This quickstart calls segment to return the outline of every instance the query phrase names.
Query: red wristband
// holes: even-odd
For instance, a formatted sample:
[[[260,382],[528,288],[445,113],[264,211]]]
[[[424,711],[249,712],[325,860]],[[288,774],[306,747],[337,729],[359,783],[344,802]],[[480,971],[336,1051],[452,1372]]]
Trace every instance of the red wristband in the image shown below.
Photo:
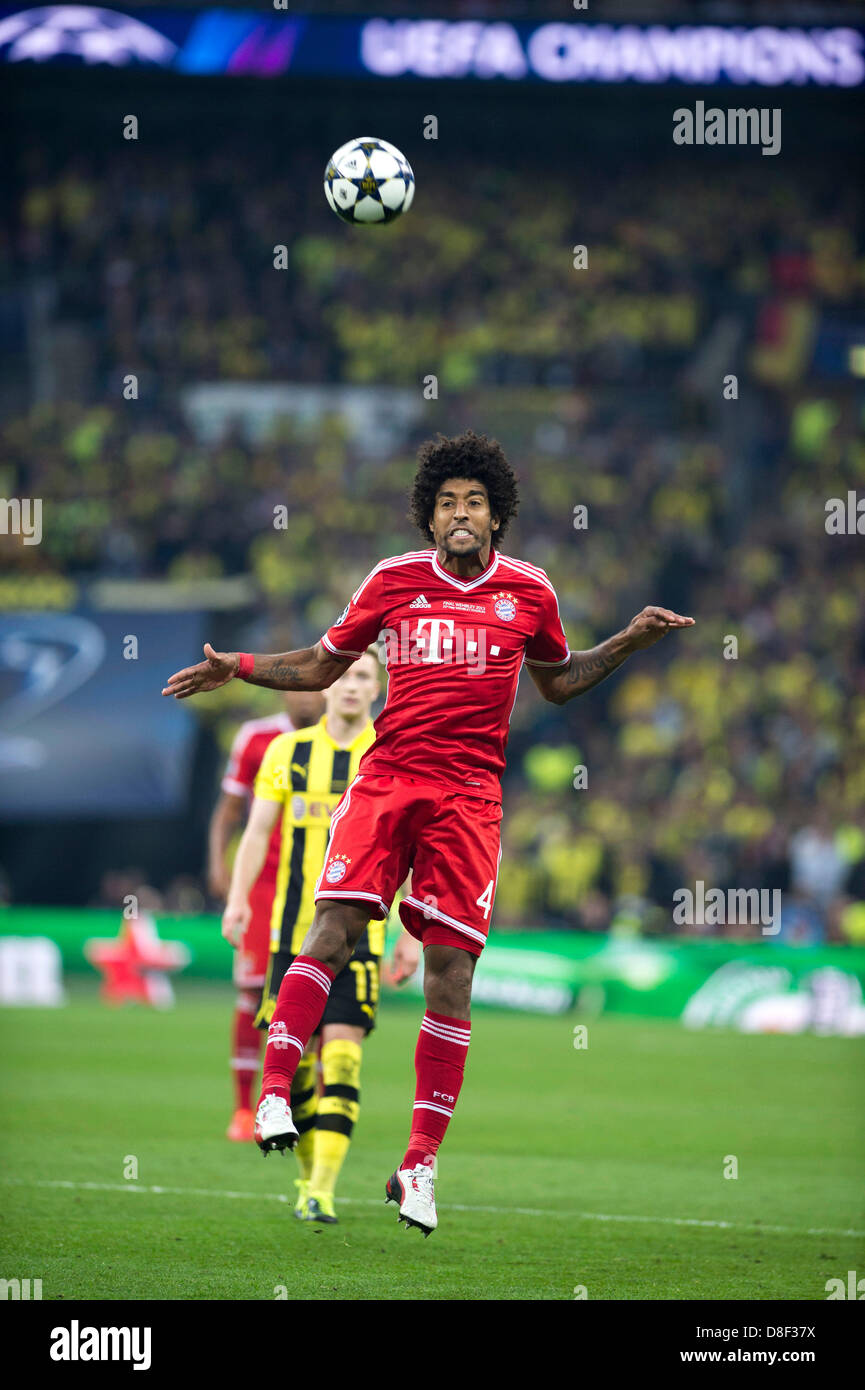
[[[238,678],[243,679],[252,674],[254,666],[254,655],[247,653],[238,653],[238,669],[236,674]]]

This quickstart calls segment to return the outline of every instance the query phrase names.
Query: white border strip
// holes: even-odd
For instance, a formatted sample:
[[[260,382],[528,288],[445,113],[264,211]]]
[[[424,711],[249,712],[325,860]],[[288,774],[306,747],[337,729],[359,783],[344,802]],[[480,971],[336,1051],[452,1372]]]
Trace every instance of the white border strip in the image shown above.
[[[450,926],[455,930],[465,934],[471,939],[485,945],[487,941],[487,936],[473,928],[459,922],[455,919],[423,902],[411,895],[406,895],[402,901],[416,908],[426,917],[432,917]]]
[[[566,665],[570,661],[571,653],[569,649],[568,655],[556,661],[548,661],[532,660],[527,657],[525,659],[525,664],[529,666],[548,668],[552,668]]]
[[[359,659],[364,653],[337,649],[325,634],[324,633],[319,640],[332,654]]]
[[[474,579],[469,581],[461,580],[446,570],[438,560],[437,549],[428,552],[434,573],[460,591],[467,593],[472,591],[492,578],[499,566],[500,558],[498,551],[494,551],[494,558],[483,572]]]

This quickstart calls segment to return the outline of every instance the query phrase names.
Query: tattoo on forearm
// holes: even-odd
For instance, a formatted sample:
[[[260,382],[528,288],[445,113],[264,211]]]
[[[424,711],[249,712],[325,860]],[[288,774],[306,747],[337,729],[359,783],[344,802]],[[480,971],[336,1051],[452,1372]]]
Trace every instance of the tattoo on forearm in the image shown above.
[[[614,671],[626,659],[627,651],[611,651],[609,644],[605,643],[589,651],[572,653],[570,662],[564,673],[565,685],[574,689],[569,690],[569,694],[581,693],[598,684]]]
[[[292,654],[280,654],[273,656],[256,657],[256,670],[246,677],[247,683],[275,689],[284,689],[289,690],[305,688],[302,670],[287,658]]]

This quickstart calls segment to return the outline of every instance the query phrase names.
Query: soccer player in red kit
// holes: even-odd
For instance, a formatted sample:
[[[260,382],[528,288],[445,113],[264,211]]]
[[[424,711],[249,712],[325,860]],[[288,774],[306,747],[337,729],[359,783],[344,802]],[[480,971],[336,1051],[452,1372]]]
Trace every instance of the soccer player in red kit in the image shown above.
[[[325,862],[316,889],[316,915],[302,949],[283,979],[267,1042],[255,1136],[262,1150],[292,1148],[297,1138],[289,1103],[293,1071],[319,1021],[332,981],[346,963],[369,917],[385,917],[396,890],[412,867],[412,890],[399,907],[404,926],[423,943],[425,1010],[415,1056],[417,1082],[411,1130],[405,1155],[386,1185],[386,1198],[399,1202],[399,1218],[429,1234],[436,1225],[432,1165],[459,1096],[469,1042],[472,975],[488,934],[500,855],[501,790],[508,726],[524,662],[544,699],[559,705],[599,684],[631,654],[694,620],[658,607],[646,607],[621,631],[588,652],[570,652],[561,623],[556,595],[543,569],[502,554],[501,544],[519,503],[516,478],[498,442],[469,432],[452,439],[441,436],[421,446],[411,498],[412,519],[433,547],[385,559],[370,572],[333,626],[309,649],[269,656],[205,651],[206,660],[171,677],[163,694],[183,698],[218,687],[235,677],[275,689],[324,689],[381,634],[387,652],[388,698],[375,723],[376,738],[332,816]]]
[[[275,889],[280,847],[280,827],[275,826],[267,858],[250,895],[252,917],[240,941],[234,959],[233,974],[236,996],[232,1027],[231,1065],[235,1092],[235,1110],[225,1136],[239,1142],[253,1140],[254,1114],[251,1108],[252,1086],[258,1071],[261,1035],[254,1022],[260,1003],[269,956],[271,910]],[[284,697],[284,712],[245,721],[236,734],[209,829],[208,887],[214,896],[225,899],[230,881],[228,850],[233,833],[243,822],[252,798],[256,776],[267,748],[277,736],[316,724],[323,710],[323,699],[319,692],[288,692]]]

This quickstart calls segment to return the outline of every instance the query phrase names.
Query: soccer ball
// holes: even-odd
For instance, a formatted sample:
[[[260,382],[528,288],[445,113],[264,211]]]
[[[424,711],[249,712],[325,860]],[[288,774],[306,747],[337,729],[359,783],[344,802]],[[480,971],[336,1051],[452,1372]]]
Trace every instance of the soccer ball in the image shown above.
[[[391,222],[410,208],[414,194],[414,175],[406,158],[397,148],[385,141],[371,137],[360,137],[341,146],[327,162],[324,179],[324,193],[331,208],[344,222],[367,225]]]

